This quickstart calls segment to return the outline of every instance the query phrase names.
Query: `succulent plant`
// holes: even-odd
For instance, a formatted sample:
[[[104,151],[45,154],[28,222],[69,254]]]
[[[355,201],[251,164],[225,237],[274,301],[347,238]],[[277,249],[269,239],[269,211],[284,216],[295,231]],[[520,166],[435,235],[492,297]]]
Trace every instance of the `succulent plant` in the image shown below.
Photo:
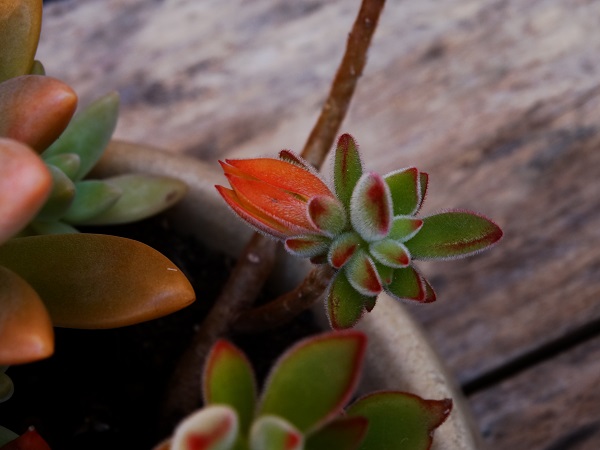
[[[20,436],[13,432],[1,426],[0,427],[0,450],[50,450],[50,446],[46,442],[37,432],[32,426]]]
[[[414,266],[413,261],[419,259],[446,259],[466,256],[489,247],[501,238],[502,230],[486,217],[468,211],[452,210],[420,218],[416,216],[425,198],[429,176],[414,167],[397,170],[382,176],[374,172],[365,172],[355,140],[345,133],[339,139],[335,155],[333,181],[334,188],[330,189],[306,161],[287,150],[280,152],[279,159],[226,160],[221,164],[232,189],[217,186],[218,191],[234,212],[257,230],[284,242],[286,250],[296,256],[310,258],[313,263],[328,264],[337,271],[327,292],[327,309],[332,327],[336,329],[352,327],[366,311],[372,311],[378,294],[384,291],[396,299],[426,303],[435,301],[436,297],[433,288]]]
[[[215,344],[206,361],[203,377],[203,392],[205,406],[182,421],[175,431],[172,439],[159,445],[155,450],[332,450],[389,450],[401,442],[406,450],[424,450],[430,448],[434,430],[446,420],[452,407],[452,400],[426,400],[411,394],[390,391],[373,393],[360,398],[344,410],[356,387],[362,367],[367,340],[363,333],[355,331],[325,333],[300,341],[279,358],[271,370],[262,393],[258,399],[253,371],[245,355],[229,342],[222,340]]]

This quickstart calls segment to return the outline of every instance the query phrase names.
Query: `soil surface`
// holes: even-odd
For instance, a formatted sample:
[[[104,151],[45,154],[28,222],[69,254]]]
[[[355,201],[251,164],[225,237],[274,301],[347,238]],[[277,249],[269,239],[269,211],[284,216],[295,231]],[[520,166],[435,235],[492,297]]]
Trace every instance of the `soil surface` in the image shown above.
[[[33,425],[55,450],[150,449],[164,437],[159,435],[158,420],[165,387],[175,363],[220,290],[234,262],[230,258],[208,251],[194,240],[171,232],[167,219],[158,217],[135,224],[84,231],[109,233],[135,239],[150,245],[171,259],[191,280],[198,300],[188,307],[172,315],[138,325],[110,330],[55,329],[56,351],[52,358],[36,363],[11,367],[6,371],[15,383],[15,395],[0,407],[0,423],[20,434]],[[273,331],[253,335],[231,336],[232,341],[248,354],[256,371],[259,384],[263,381],[273,360],[295,341],[319,330],[307,311],[293,322]]]

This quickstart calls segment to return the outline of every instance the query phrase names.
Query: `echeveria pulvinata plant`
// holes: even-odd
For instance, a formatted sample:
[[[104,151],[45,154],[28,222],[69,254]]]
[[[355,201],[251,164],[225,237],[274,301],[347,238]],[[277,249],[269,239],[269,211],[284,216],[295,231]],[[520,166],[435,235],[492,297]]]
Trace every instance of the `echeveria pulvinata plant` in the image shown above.
[[[384,291],[396,299],[428,303],[437,299],[432,287],[413,265],[413,259],[448,259],[469,255],[489,247],[501,238],[502,230],[486,217],[468,211],[452,210],[424,217],[417,217],[427,191],[428,175],[414,167],[397,170],[382,176],[374,172],[365,172],[355,140],[345,133],[339,139],[334,159],[333,190],[329,187],[306,161],[286,149],[279,153],[280,159],[265,158],[241,160],[227,160],[221,163],[232,189],[216,186],[219,192],[235,213],[259,231],[283,241],[287,251],[296,256],[309,258],[315,263],[329,264],[337,271],[328,289],[327,308],[332,327],[338,329],[353,326],[365,311],[371,311],[379,294]]]
[[[191,450],[388,450],[402,444],[402,448],[409,450],[425,450],[430,448],[434,430],[446,420],[452,407],[451,400],[425,400],[415,395],[394,391],[378,392],[359,398],[344,410],[345,405],[350,401],[360,376],[367,340],[363,333],[355,331],[327,333],[311,337],[297,343],[276,361],[267,379],[262,394],[258,397],[253,371],[245,355],[228,341],[220,340],[214,345],[206,361],[203,377],[204,408],[194,413],[180,423],[170,441],[160,445],[157,449]]]

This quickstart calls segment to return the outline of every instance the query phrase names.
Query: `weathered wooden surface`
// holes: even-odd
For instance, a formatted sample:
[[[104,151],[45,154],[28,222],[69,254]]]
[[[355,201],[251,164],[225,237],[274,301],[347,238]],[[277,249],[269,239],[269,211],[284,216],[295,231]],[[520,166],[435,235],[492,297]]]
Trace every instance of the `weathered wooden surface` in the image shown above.
[[[597,340],[583,343],[600,329],[600,43],[600,2],[589,0],[434,0],[388,2],[372,47],[369,62],[343,129],[356,136],[371,168],[382,171],[414,164],[430,173],[431,186],[424,213],[450,207],[469,208],[491,216],[505,229],[506,237],[494,250],[466,260],[420,264],[438,292],[438,304],[414,309],[452,371],[469,391],[485,437],[491,448],[593,448],[600,440],[600,395],[594,387],[599,381]],[[124,102],[117,136],[192,154],[211,162],[223,156],[273,155],[280,148],[300,149],[313,124],[343,50],[345,39],[359,4],[358,0],[297,0],[293,1],[191,0],[66,0],[47,6],[39,55],[50,74],[71,83],[85,103],[108,90],[118,89]],[[579,429],[586,436],[577,444],[562,444]]]

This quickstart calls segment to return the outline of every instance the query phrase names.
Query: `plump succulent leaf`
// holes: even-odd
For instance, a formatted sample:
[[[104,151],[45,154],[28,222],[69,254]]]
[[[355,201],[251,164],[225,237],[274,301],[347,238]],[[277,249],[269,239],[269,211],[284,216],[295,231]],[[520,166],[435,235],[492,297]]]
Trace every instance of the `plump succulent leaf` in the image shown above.
[[[350,210],[350,215],[352,226],[361,237],[368,242],[379,240],[385,238],[388,234],[390,230],[392,221],[392,204],[390,191],[388,186],[380,175],[376,173],[366,173],[358,180],[351,199]]]
[[[368,420],[363,417],[355,416],[357,417],[341,417],[331,422],[307,437],[305,450],[357,450],[365,436],[368,426]]]
[[[51,319],[44,305],[38,295],[30,285],[14,272],[0,265],[0,365],[10,365],[30,362],[45,358],[51,355],[54,349],[54,336]]]
[[[353,327],[362,316],[365,311],[365,302],[370,298],[356,291],[349,282],[344,272],[340,271],[335,276],[327,292],[327,311],[330,324],[333,329],[344,329]]]
[[[80,156],[81,164],[73,180],[81,180],[93,167],[99,159],[109,142],[117,122],[119,103],[119,95],[115,92],[111,92],[96,100],[73,118],[63,133],[43,154],[44,158],[66,153],[75,153]]]
[[[66,223],[60,221],[54,220],[47,221],[41,220],[33,220],[26,229],[29,233],[24,235],[20,235],[17,237],[22,237],[36,235],[68,234],[79,233],[79,231],[72,226]]]
[[[32,75],[46,75],[46,71],[45,68],[42,63],[38,60],[34,60],[32,67],[29,73]]]
[[[365,335],[359,332],[347,331],[343,332],[324,334],[302,341],[285,353],[278,361],[269,375],[257,413],[257,417],[265,415],[274,415],[282,417],[294,425],[300,432],[304,433],[319,426],[339,413],[355,389],[364,356],[366,341]]]
[[[279,153],[279,158],[280,160],[294,164],[308,171],[315,171],[314,167],[310,165],[307,161],[295,153],[289,150],[281,150]]]
[[[104,182],[108,183],[114,188],[121,190],[122,194],[110,207],[88,219],[77,220],[77,224],[96,225],[119,224],[137,221],[154,215],[168,208],[180,200],[188,190],[186,184],[177,179],[167,177],[139,174],[126,174],[105,179]]]
[[[13,440],[12,440],[0,448],[2,450],[51,450],[49,445],[47,443],[37,432],[32,426],[27,431],[20,436]]]
[[[364,450],[387,450],[398,447],[401,442],[403,448],[414,450],[427,450],[431,447],[433,431],[445,421],[451,411],[452,403],[450,399],[440,400],[425,400],[411,394],[396,392],[380,392],[363,397],[348,408],[347,413],[349,417],[360,416],[365,417],[369,423],[365,439],[359,449]]]
[[[37,75],[23,75],[0,84],[0,136],[11,138],[26,144],[38,152],[42,151],[58,138],[69,123],[77,105],[77,97],[74,91],[64,83],[54,78]]]
[[[104,212],[116,203],[123,193],[122,189],[109,181],[95,180],[84,180],[75,182],[76,193],[73,201],[68,209],[61,219],[70,224],[79,224],[91,220]]]
[[[3,366],[5,367],[0,367],[0,403],[4,402],[11,398],[14,392],[14,385],[11,379],[5,372],[7,366]]]
[[[365,250],[358,249],[344,268],[347,277],[353,288],[363,295],[370,296],[374,296],[379,294],[383,288],[382,283],[373,260]]]
[[[416,235],[423,225],[423,220],[410,217],[402,216],[394,217],[388,238],[401,242],[409,240]]]
[[[29,73],[33,63],[40,35],[42,15],[42,0],[5,0],[0,3],[0,83],[10,78]]]
[[[344,206],[349,211],[352,194],[355,187],[363,172],[363,165],[358,150],[358,146],[350,134],[343,134],[338,141],[335,153],[334,166],[334,173],[333,177],[336,194]]]
[[[49,170],[39,157],[28,147],[16,141],[10,139],[0,138],[0,245],[25,227],[37,213],[44,203],[50,193],[52,186],[52,177]]]
[[[308,234],[299,236],[292,237],[285,240],[285,249],[294,256],[303,257],[313,257],[325,254],[327,251],[331,242],[330,238],[326,236],[314,234]]]
[[[502,236],[502,231],[496,224],[484,217],[471,212],[459,211],[450,211],[423,218],[423,227],[413,238],[405,243],[414,259],[445,259],[466,256],[487,248],[499,240]]]
[[[266,415],[257,419],[253,424],[250,434],[250,450],[303,450],[304,439],[302,434],[291,424],[280,417],[274,416]]]
[[[391,283],[393,279],[394,270],[392,267],[382,264],[377,261],[375,261],[376,270],[383,285],[385,286]]]
[[[394,270],[392,282],[385,287],[386,292],[391,296],[399,300],[410,300],[420,302],[425,302],[427,295],[423,277],[411,266]]]
[[[87,234],[65,234],[63,235],[37,236],[12,239],[0,247],[0,263],[19,275],[33,287],[45,304],[55,325],[59,326],[81,328],[108,328],[128,325],[148,320],[171,313],[191,303],[195,299],[193,290],[187,279],[175,265],[160,253],[145,245],[135,241],[114,236]]]
[[[224,405],[212,405],[204,408],[189,416],[180,423],[176,429],[171,444],[171,450],[231,450],[237,438],[239,426],[237,415],[233,409]]]
[[[79,169],[81,162],[79,155],[72,153],[67,153],[43,158],[44,162],[50,165],[56,166],[66,175],[73,181],[74,177]]]
[[[391,191],[394,215],[411,215],[415,213],[421,202],[421,195],[419,171],[414,167],[398,170],[385,175],[384,178]]]
[[[46,164],[52,176],[52,189],[46,202],[36,215],[36,219],[45,220],[57,220],[64,215],[71,205],[75,197],[75,186],[69,177],[57,167]]]
[[[334,268],[338,269],[344,266],[361,246],[362,240],[358,234],[354,232],[346,232],[336,237],[330,246],[327,257],[329,264]]]
[[[203,374],[203,397],[206,405],[222,404],[230,406],[236,411],[239,421],[240,432],[244,435],[248,434],[256,403],[256,383],[253,371],[247,358],[242,352],[230,343],[224,340],[219,340],[212,348],[207,358]]]
[[[328,196],[315,196],[308,203],[308,215],[315,228],[332,237],[344,231],[347,225],[347,218],[344,208],[338,200]]]
[[[384,265],[393,268],[400,268],[408,266],[410,262],[410,255],[405,246],[401,243],[391,239],[384,239],[379,241],[371,243],[369,247],[369,253],[373,256],[375,260]]]

